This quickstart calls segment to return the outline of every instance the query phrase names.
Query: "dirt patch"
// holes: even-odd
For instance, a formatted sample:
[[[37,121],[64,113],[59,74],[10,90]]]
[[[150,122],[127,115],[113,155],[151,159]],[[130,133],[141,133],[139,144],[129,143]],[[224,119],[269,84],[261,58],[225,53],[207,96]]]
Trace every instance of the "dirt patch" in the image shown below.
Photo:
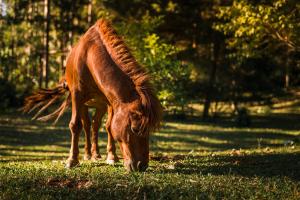
[[[47,180],[46,185],[52,187],[65,187],[69,188],[84,189],[90,188],[93,184],[92,181],[87,180],[83,180],[67,179],[63,179],[51,178]]]

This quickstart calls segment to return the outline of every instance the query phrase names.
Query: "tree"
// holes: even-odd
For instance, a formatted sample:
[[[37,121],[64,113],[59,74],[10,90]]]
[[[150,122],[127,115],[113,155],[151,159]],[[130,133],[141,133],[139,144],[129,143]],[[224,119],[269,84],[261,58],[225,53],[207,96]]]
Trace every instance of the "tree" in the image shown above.
[[[48,88],[49,74],[49,42],[50,24],[50,14],[51,12],[50,7],[51,9],[50,3],[51,5],[51,0],[44,0],[44,6],[45,24],[45,32],[44,45],[45,51],[44,49],[45,56],[44,54],[44,59],[45,77],[45,87]]]
[[[272,50],[274,54],[274,49],[281,49],[280,53],[284,48],[287,53],[282,57],[286,63],[285,68],[285,87],[288,88],[290,84],[290,75],[289,73],[291,65],[290,61],[292,54],[299,51],[299,45],[300,41],[299,36],[300,31],[299,16],[300,5],[299,1],[289,0],[278,0],[270,2],[268,1],[234,0],[232,5],[219,8],[218,17],[224,21],[215,24],[214,28],[222,32],[228,36],[227,43],[228,48],[237,50],[232,54],[232,58],[237,60],[239,65],[243,60],[244,58],[257,57],[263,54],[268,50],[270,55]]]

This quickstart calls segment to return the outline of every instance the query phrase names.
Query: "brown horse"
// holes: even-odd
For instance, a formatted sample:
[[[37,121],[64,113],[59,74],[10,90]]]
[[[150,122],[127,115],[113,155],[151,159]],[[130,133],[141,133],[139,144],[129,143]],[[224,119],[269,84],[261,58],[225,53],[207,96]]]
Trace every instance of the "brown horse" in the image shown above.
[[[149,133],[158,128],[161,118],[161,106],[153,91],[149,81],[149,77],[145,71],[135,60],[124,43],[116,33],[110,23],[105,20],[100,19],[82,36],[78,44],[73,47],[67,59],[65,78],[70,94],[59,108],[53,113],[47,116],[41,118],[41,120],[46,120],[56,116],[59,118],[72,101],[72,116],[69,125],[72,137],[70,155],[67,161],[67,167],[72,167],[78,165],[78,153],[79,155],[78,143],[79,135],[83,126],[86,133],[86,156],[99,157],[96,132],[97,126],[102,117],[108,108],[108,118],[106,126],[108,137],[108,156],[106,160],[114,162],[117,158],[115,152],[114,140],[117,140],[124,158],[124,165],[128,171],[139,171],[147,169],[149,158]],[[25,103],[24,110],[27,111],[34,105],[39,106],[43,106],[37,115],[65,93],[64,84],[50,90],[41,90],[32,96],[27,98]],[[88,106],[95,107],[97,111],[94,118],[92,147],[90,148],[89,130],[90,126],[87,109]]]

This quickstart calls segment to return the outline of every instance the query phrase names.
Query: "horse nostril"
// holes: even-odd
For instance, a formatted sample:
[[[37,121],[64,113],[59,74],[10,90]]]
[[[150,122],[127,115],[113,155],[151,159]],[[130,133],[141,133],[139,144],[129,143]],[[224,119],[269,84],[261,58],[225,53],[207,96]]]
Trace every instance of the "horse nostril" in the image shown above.
[[[126,169],[128,172],[141,171],[145,171],[147,169],[148,165],[147,163],[144,163],[140,161],[136,162],[134,162],[130,160],[126,161],[124,161],[124,165]]]
[[[141,161],[138,161],[137,166],[138,170],[140,170],[141,166]]]
[[[139,134],[140,131],[139,128],[131,127],[131,131],[135,134]]]
[[[137,165],[138,171],[145,171],[147,169],[148,165],[149,164],[144,164],[140,161],[138,161]]]

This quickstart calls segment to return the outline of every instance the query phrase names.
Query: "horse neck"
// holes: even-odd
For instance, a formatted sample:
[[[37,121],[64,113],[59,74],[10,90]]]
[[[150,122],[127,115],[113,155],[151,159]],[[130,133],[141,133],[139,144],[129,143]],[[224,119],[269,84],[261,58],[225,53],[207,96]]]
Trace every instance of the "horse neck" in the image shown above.
[[[115,104],[115,102],[128,103],[134,101],[138,98],[138,94],[136,90],[134,82],[130,78],[127,74],[122,71],[113,61],[107,52],[104,46],[99,42],[90,46],[87,52],[86,61],[87,65],[92,76],[95,82],[98,87],[104,94],[108,100],[111,104]]]

